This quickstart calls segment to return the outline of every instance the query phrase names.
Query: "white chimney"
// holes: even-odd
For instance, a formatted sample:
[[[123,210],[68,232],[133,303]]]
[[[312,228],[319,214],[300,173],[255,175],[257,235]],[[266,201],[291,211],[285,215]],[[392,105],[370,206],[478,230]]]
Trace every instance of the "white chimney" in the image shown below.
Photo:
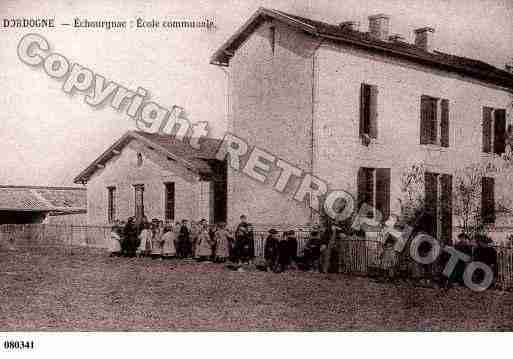
[[[415,45],[421,48],[426,51],[430,52],[434,50],[435,46],[434,45],[434,35],[435,29],[431,27],[425,27],[414,30],[415,36]]]
[[[389,36],[389,32],[390,18],[388,15],[382,14],[373,15],[368,17],[369,21],[369,32],[372,37],[383,41],[387,41]]]
[[[355,31],[359,31],[359,29],[360,23],[357,21],[344,21],[346,22],[342,22],[339,24],[340,28]]]
[[[505,70],[513,74],[513,57],[509,62],[505,64]]]

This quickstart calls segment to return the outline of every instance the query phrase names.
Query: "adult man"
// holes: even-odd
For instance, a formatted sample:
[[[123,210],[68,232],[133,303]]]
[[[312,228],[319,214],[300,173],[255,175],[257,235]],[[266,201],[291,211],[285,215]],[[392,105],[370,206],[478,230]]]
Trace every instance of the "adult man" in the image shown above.
[[[269,234],[265,242],[264,252],[264,256],[266,263],[266,270],[270,270],[274,271],[277,267],[278,253],[279,248],[278,247],[279,242],[278,231],[273,228],[269,230]]]
[[[183,218],[178,237],[178,255],[180,258],[184,258],[189,256],[192,255],[192,247],[190,239],[190,232],[188,226],[188,222],[185,218],[184,220]]]
[[[236,229],[235,234],[235,246],[234,251],[235,257],[237,261],[249,262],[250,260],[254,258],[254,247],[253,232],[253,228],[251,224],[247,222],[247,217],[244,215],[240,215],[240,222]]]
[[[138,240],[139,231],[135,223],[135,217],[130,217],[127,222],[123,230],[122,253],[128,256],[135,256],[135,253],[138,246],[139,245]]]

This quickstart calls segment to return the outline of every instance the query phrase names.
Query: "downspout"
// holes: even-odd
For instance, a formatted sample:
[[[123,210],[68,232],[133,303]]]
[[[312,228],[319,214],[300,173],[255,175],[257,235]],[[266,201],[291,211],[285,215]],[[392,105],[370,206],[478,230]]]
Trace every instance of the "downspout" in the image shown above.
[[[315,176],[315,160],[314,160],[317,149],[316,146],[316,133],[315,128],[316,103],[318,86],[317,79],[318,79],[317,68],[318,65],[316,60],[317,56],[317,51],[324,41],[322,37],[313,51],[312,58],[312,84],[311,99],[312,103],[311,108],[311,160],[310,167],[312,176]],[[310,218],[312,222],[316,220],[313,208],[311,211]]]

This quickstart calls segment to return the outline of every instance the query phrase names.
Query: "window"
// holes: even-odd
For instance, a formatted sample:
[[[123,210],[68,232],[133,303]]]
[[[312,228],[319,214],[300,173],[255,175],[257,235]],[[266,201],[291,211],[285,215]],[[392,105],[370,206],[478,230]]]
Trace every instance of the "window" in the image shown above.
[[[275,51],[276,37],[276,29],[274,26],[270,26],[272,27],[269,27],[269,38],[271,50],[272,55],[274,55]]]
[[[115,221],[116,217],[116,206],[115,208],[116,200],[116,187],[109,187],[107,188],[108,196],[108,222],[111,223]]]
[[[420,221],[420,229],[437,239],[443,243],[450,243],[452,236],[452,175],[427,172],[425,174],[425,211]]]
[[[165,183],[165,220],[168,221],[174,221],[175,217],[175,183],[170,182],[172,183]]]
[[[360,208],[364,203],[379,210],[383,216],[382,219],[385,220],[389,217],[390,211],[390,168],[360,168],[358,172],[357,187],[358,185],[358,208]]]
[[[488,107],[483,107],[483,119],[482,126],[483,124],[482,141],[482,149],[484,153],[490,153],[501,154],[505,152],[506,134],[506,113],[504,109],[495,109]]]
[[[484,224],[488,224],[495,223],[495,210],[494,187],[494,178],[486,177],[482,177],[482,185],[481,208],[481,216]]]
[[[378,90],[377,86],[363,83],[361,84],[360,101],[360,116],[359,133],[360,137],[368,136],[368,138],[372,138],[376,139],[378,135],[377,130],[377,118],[378,114],[377,107]]]
[[[142,219],[144,215],[144,185],[142,184],[136,184],[138,185],[134,185],[135,203],[135,213],[134,213],[136,221],[139,223]]]
[[[430,144],[437,145],[444,147],[449,147],[449,101],[445,99],[440,99],[424,95],[421,97],[420,126],[421,124],[420,133],[420,145]]]

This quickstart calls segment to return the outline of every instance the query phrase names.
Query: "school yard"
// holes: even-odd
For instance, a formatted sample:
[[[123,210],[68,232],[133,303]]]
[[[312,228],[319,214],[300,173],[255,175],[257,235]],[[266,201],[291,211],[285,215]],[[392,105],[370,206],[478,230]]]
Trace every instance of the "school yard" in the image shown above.
[[[47,249],[41,251],[0,251],[0,331],[24,330],[63,331],[122,331],[258,331],[407,330],[513,330],[513,293],[491,290],[484,293],[477,293],[461,288],[444,291],[435,289],[378,283],[367,278],[336,274],[289,272],[278,274],[252,271],[242,272],[227,270],[224,265],[166,260],[111,258],[91,250],[59,251]]]

